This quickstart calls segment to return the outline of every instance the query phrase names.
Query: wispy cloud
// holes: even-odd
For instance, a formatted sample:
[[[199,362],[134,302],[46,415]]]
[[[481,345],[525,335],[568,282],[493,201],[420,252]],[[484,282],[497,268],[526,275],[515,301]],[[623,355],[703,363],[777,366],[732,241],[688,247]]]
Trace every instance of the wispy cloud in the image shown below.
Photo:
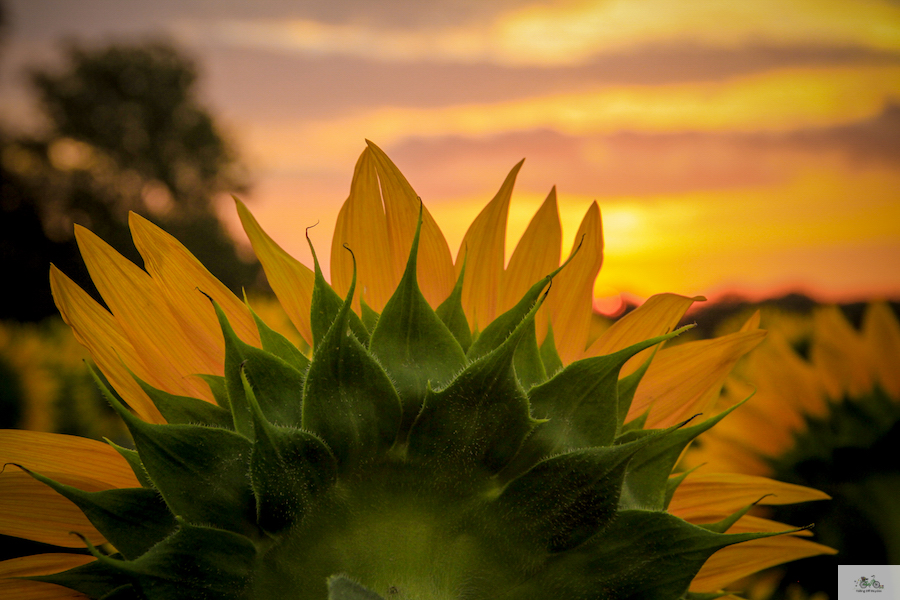
[[[546,129],[573,135],[595,135],[623,131],[650,132],[680,132],[684,131],[779,132],[828,127],[870,119],[882,113],[888,105],[900,102],[900,66],[862,68],[787,69],[734,78],[723,82],[682,83],[659,86],[604,86],[593,90],[490,103],[428,108],[385,107],[362,110],[354,114],[326,120],[250,124],[248,141],[264,164],[281,169],[296,167],[312,168],[345,162],[355,156],[361,134],[388,146],[408,139],[450,136],[487,137],[515,131]]]
[[[584,64],[596,56],[647,45],[688,43],[728,49],[750,44],[781,46],[810,44],[821,47],[853,47],[893,51],[900,50],[900,6],[888,0],[761,0],[729,2],[718,0],[694,0],[685,3],[666,0],[613,0],[601,2],[561,2],[512,9],[495,15],[492,20],[445,27],[415,28],[393,28],[350,22],[338,24],[308,19],[280,20],[222,20],[204,32],[228,43],[317,55],[343,55],[378,61],[488,63],[515,66],[556,66]]]

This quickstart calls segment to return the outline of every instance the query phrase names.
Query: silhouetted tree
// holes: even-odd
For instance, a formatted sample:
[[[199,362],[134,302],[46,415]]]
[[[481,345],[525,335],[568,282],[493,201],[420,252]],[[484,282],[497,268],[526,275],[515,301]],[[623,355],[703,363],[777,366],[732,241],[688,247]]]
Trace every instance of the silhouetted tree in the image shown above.
[[[46,274],[51,260],[90,291],[92,287],[77,254],[72,236],[74,222],[87,226],[127,256],[141,265],[127,230],[127,211],[137,211],[178,236],[224,283],[237,292],[258,280],[259,266],[242,262],[214,211],[213,200],[223,192],[241,192],[247,188],[247,177],[235,152],[197,98],[195,65],[167,43],[156,42],[138,46],[115,45],[93,50],[71,44],[66,50],[66,66],[58,72],[34,71],[30,77],[47,121],[45,132],[38,136],[14,138],[0,135],[0,234],[0,275],[6,283],[15,282],[16,293],[0,296],[0,318],[35,320],[54,313]]]

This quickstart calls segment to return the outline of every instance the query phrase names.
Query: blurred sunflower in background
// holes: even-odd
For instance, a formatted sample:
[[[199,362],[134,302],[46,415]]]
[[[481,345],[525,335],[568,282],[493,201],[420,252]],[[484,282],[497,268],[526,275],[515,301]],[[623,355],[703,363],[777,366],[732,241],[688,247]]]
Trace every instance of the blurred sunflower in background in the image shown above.
[[[727,381],[716,410],[724,409],[753,394],[753,398],[720,425],[703,435],[687,454],[687,466],[703,465],[711,469],[764,476],[821,490],[833,497],[831,501],[807,506],[818,540],[838,550],[837,555],[812,558],[782,568],[759,586],[759,597],[799,597],[802,591],[836,599],[836,564],[900,564],[900,424],[900,326],[895,312],[887,302],[868,304],[855,327],[838,306],[818,306],[808,313],[763,309],[763,322],[770,333],[763,344],[739,364]],[[767,512],[772,518],[789,520],[797,514],[787,506]]]
[[[80,250],[108,311],[54,267],[51,273],[55,302],[97,366],[98,382],[133,437],[134,449],[78,437],[21,430],[0,433],[0,533],[47,544],[46,551],[0,563],[0,590],[4,598],[190,599],[319,598],[343,599],[404,598],[611,598],[695,599],[720,597],[733,582],[772,565],[832,551],[789,524],[747,514],[756,504],[782,505],[828,498],[821,491],[757,476],[712,473],[708,468],[672,473],[690,442],[731,413],[710,411],[732,366],[765,338],[756,314],[732,334],[660,348],[696,298],[657,295],[592,339],[592,289],[604,255],[599,207],[589,207],[568,259],[561,264],[561,234],[555,192],[550,193],[504,266],[507,211],[520,162],[469,228],[454,262],[442,233],[397,167],[372,143],[356,164],[349,197],[339,214],[332,247],[331,284],[281,250],[239,201],[238,213],[267,278],[303,343],[292,343],[222,285],[175,239],[135,214],[129,224],[146,271],[134,265],[85,228],[76,229]]]

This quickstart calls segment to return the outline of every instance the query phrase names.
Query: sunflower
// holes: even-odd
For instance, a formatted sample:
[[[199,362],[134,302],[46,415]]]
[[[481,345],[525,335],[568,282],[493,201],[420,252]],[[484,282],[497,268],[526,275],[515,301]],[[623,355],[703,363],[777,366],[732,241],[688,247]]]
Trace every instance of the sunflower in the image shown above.
[[[725,387],[718,410],[725,409],[753,388],[755,398],[720,426],[704,434],[688,454],[687,465],[705,464],[718,470],[771,477],[796,484],[813,486],[830,494],[834,501],[814,506],[807,514],[814,517],[819,539],[840,551],[835,556],[821,557],[793,565],[784,581],[802,581],[808,589],[837,595],[833,577],[822,577],[822,572],[835,572],[836,564],[897,564],[900,559],[900,519],[897,515],[896,498],[900,491],[900,465],[897,461],[900,426],[900,324],[888,303],[875,301],[866,307],[858,330],[837,306],[818,306],[809,315],[773,310],[766,313],[769,338],[736,369]],[[795,512],[785,507],[772,514],[789,519]]]
[[[808,531],[746,514],[753,505],[822,500],[821,492],[760,477],[671,472],[689,442],[727,416],[722,412],[704,420],[732,366],[765,337],[754,316],[735,334],[660,349],[694,299],[667,293],[653,298],[591,340],[592,287],[604,257],[600,213],[596,203],[589,208],[563,265],[555,190],[550,192],[504,267],[504,241],[508,207],[519,163],[471,225],[454,260],[438,226],[397,167],[371,142],[357,162],[348,199],[339,213],[331,253],[331,282],[282,251],[238,200],[238,214],[273,290],[311,352],[302,352],[217,281],[180,243],[139,216],[131,215],[130,226],[145,269],[133,265],[85,228],[75,228],[79,247],[107,311],[54,267],[50,270],[54,297],[63,317],[96,362],[97,381],[133,436],[134,449],[58,434],[8,430],[0,436],[0,532],[49,545],[48,551],[0,563],[3,598],[193,599],[318,598],[346,599],[541,598],[710,598],[730,583],[762,568],[830,550],[809,540]]]

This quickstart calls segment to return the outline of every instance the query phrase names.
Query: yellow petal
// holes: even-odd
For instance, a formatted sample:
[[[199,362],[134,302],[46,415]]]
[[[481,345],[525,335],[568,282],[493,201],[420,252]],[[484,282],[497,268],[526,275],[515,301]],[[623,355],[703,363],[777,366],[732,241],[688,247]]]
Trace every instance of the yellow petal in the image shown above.
[[[677,488],[668,507],[669,512],[692,522],[712,522],[732,513],[747,505],[758,501],[765,505],[790,504],[809,501],[828,499],[828,495],[818,490],[762,477],[730,473],[691,473]]]
[[[861,335],[857,333],[836,306],[816,308],[813,315],[814,329],[814,337],[810,352],[810,360],[816,367],[830,398],[837,400],[848,394],[853,397],[860,397],[871,390],[874,378],[874,365]]]
[[[360,311],[360,295],[369,307],[380,313],[398,284],[393,266],[386,219],[382,202],[372,151],[367,148],[361,155],[356,165],[349,195],[338,214],[331,250],[331,284],[340,297],[346,296],[353,276],[353,257],[356,261],[358,294],[353,299],[353,310]],[[353,256],[344,248],[345,243],[353,252]]]
[[[368,149],[372,154],[381,186],[391,252],[394,281],[399,282],[405,268],[414,236],[420,208],[420,201],[407,180],[382,150],[367,139]],[[427,208],[422,211],[423,219],[417,263],[418,284],[424,296],[432,307],[436,307],[448,297],[455,284],[456,278],[448,245],[442,233]]]
[[[758,345],[766,335],[765,330],[740,331],[714,339],[690,342],[659,351],[639,384],[627,418],[632,419],[651,409],[645,427],[652,428],[662,428],[674,425],[697,414],[707,411],[712,407],[726,378],[736,362],[745,354]]]
[[[511,308],[533,284],[557,268],[560,264],[562,235],[555,186],[531,221],[517,245],[503,274],[500,292],[500,314]],[[546,307],[541,307],[536,318],[536,328],[539,345],[546,335],[548,319]]]
[[[586,352],[587,356],[599,356],[613,353],[650,338],[665,334],[673,330],[689,307],[696,301],[706,299],[700,296],[688,297],[667,293],[652,296],[639,307],[617,321],[594,341]],[[630,374],[647,359],[652,349],[648,349],[631,360],[622,369],[622,375]]]
[[[314,282],[314,273],[307,267],[289,255],[268,236],[242,202],[235,199],[238,212],[242,225],[265,272],[269,283],[291,321],[305,341],[311,345],[313,341],[310,322],[311,301]]]
[[[81,437],[52,433],[8,429],[0,431],[0,465],[14,463],[43,474],[53,472],[100,482],[108,488],[122,488],[139,486],[137,479],[125,459],[112,447],[105,443]]]
[[[875,366],[879,382],[888,394],[896,400],[900,400],[900,326],[890,306],[884,302],[877,302],[868,306],[863,321],[863,338],[870,351],[870,355]]]
[[[70,532],[78,532],[96,545],[104,543],[105,539],[88,520],[77,506],[44,484],[12,466],[7,466],[0,476],[0,534],[71,548],[84,548],[83,540]],[[51,471],[42,471],[41,474],[60,482],[87,491],[98,491],[109,488],[101,483],[82,477],[73,477]]]
[[[784,535],[762,539],[753,540],[724,548],[713,554],[700,570],[689,588],[694,592],[714,592],[741,578],[763,569],[791,561],[822,554],[836,554],[834,549],[791,535]]]
[[[462,292],[462,304],[470,327],[474,330],[482,330],[499,315],[499,304],[498,299],[505,258],[505,239],[509,204],[516,177],[524,161],[520,161],[511,170],[495,196],[482,210],[468,228],[458,252],[456,262],[456,276],[460,274],[464,261],[466,268]]]
[[[212,373],[222,375],[224,366],[224,343],[221,329],[212,304],[208,297],[216,301],[225,313],[233,329],[242,340],[259,347],[261,344],[257,329],[248,309],[228,288],[217,279],[176,239],[149,221],[133,213],[129,214],[129,223],[135,245],[143,258],[145,268],[164,297],[181,327],[187,334],[197,352],[207,355],[207,361],[220,367]]]
[[[159,411],[130,374],[126,366],[145,381],[157,387],[162,387],[162,382],[157,379],[154,373],[148,370],[114,317],[70,279],[51,264],[50,280],[53,297],[64,321],[71,327],[78,342],[88,349],[101,372],[129,405],[143,420],[154,423],[166,423]]]
[[[76,591],[53,584],[10,578],[52,574],[61,572],[96,560],[93,556],[69,553],[47,553],[16,558],[0,562],[0,598],[7,600],[87,600],[87,596]]]
[[[603,261],[603,241],[601,217],[598,205],[595,201],[589,208],[576,234],[572,252],[578,252],[554,279],[546,301],[559,356],[564,364],[568,364],[583,357],[584,358],[593,310],[593,286]]]
[[[195,374],[214,373],[217,366],[194,350],[193,344],[177,321],[149,275],[122,256],[90,231],[76,224],[75,235],[84,260],[93,281],[116,320],[149,371],[153,372],[162,389],[171,393],[212,400],[212,395],[207,385]]]

